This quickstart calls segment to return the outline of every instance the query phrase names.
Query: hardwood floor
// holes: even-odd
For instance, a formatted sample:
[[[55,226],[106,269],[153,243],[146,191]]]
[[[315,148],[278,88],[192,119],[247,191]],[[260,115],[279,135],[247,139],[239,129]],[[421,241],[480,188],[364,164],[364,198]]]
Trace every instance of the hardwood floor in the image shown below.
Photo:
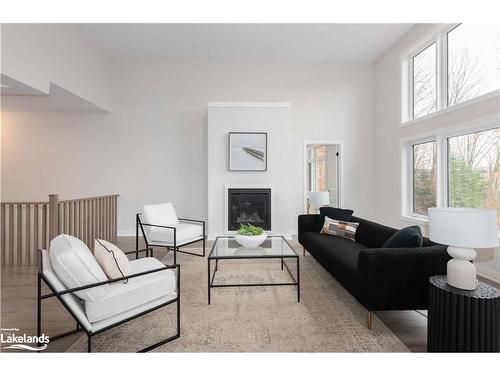
[[[33,267],[3,267],[1,271],[1,283],[0,328],[18,328],[21,332],[33,336],[36,332],[36,280],[37,270]],[[426,352],[427,320],[427,311],[385,311],[375,313],[400,339],[412,352]],[[75,329],[75,323],[56,299],[44,300],[43,317],[43,331],[53,335],[70,330]],[[64,352],[80,335],[76,334],[51,343],[47,349],[51,352]],[[118,239],[118,246],[125,250],[132,250],[135,246],[135,239],[130,237],[123,237]],[[161,257],[161,250],[154,253]],[[489,282],[500,289],[500,285]],[[211,248],[207,245],[207,250]]]

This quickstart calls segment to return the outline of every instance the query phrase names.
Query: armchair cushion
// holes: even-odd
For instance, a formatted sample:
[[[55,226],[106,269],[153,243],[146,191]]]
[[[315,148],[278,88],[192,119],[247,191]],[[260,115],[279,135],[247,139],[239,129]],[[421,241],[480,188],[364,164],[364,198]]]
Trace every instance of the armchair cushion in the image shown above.
[[[129,279],[127,283],[116,282],[109,285],[109,290],[105,297],[98,301],[85,301],[85,309],[88,320],[93,324],[104,319],[107,319],[152,302],[159,299],[173,299],[177,296],[175,271],[167,270],[141,276]],[[130,261],[130,273],[133,274],[164,267],[163,263],[152,257],[144,258]]]
[[[50,258],[48,250],[42,250],[41,263],[42,261],[42,272],[44,276],[47,280],[52,286],[56,292],[60,292],[67,289],[63,284],[58,278],[53,269]],[[85,328],[89,330],[91,329],[91,325],[86,316],[84,310],[83,301],[77,297],[73,293],[69,293],[61,296],[69,308],[82,323]]]
[[[61,234],[53,239],[50,243],[49,255],[54,272],[62,283],[67,288],[74,288],[90,284],[106,281],[107,277],[86,245],[79,239],[65,234]],[[86,301],[97,301],[104,297],[108,290],[108,285],[101,285],[93,288],[75,292],[77,296]]]
[[[193,223],[181,222],[172,226],[176,227],[176,245],[180,245],[199,239],[203,238],[203,228],[202,224],[198,223]],[[169,245],[174,245],[174,233],[173,229],[165,228],[159,228],[151,227],[149,230],[149,237],[148,239],[151,244],[158,243]]]
[[[145,215],[146,223],[150,224],[167,226],[171,226],[179,223],[179,221],[172,203],[165,203],[161,204],[149,205],[144,206],[143,210]]]

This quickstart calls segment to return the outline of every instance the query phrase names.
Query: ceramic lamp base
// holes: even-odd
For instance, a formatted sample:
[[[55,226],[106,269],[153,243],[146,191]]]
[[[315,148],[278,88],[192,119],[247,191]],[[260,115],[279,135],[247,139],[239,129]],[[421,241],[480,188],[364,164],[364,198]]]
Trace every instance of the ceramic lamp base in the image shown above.
[[[477,288],[476,271],[476,267],[470,262],[477,256],[476,251],[472,249],[453,247],[448,247],[448,254],[453,258],[447,264],[447,283],[451,286],[465,290],[474,290]]]

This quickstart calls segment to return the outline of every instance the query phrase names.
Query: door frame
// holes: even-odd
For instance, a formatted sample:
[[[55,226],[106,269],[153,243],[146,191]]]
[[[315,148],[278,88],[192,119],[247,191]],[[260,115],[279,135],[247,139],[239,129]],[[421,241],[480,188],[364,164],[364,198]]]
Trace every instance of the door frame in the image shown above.
[[[308,146],[321,145],[337,145],[337,152],[339,153],[337,169],[337,205],[339,208],[343,207],[344,178],[343,157],[344,146],[344,142],[340,140],[330,140],[316,141],[304,140],[303,157],[303,206],[304,212],[307,212],[307,202],[308,182],[307,180],[308,154],[307,150]]]

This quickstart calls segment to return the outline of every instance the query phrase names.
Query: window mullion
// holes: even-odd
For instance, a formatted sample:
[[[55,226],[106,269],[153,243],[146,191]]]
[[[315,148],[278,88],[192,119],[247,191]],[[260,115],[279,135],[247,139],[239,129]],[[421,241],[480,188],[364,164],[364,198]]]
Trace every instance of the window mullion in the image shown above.
[[[437,37],[436,44],[436,66],[437,72],[436,76],[437,104],[437,110],[440,110],[446,108],[448,103],[448,79],[447,74],[448,56],[447,49],[448,51],[447,42],[447,33],[439,33]]]
[[[447,207],[447,173],[446,142],[446,138],[439,134],[436,139],[437,145],[437,150],[436,155],[437,159],[436,164],[437,171],[436,192],[436,203],[437,207]]]
[[[414,70],[413,57],[410,57],[408,61],[408,72],[407,81],[408,91],[408,95],[407,100],[408,98],[407,106],[408,110],[407,115],[407,119],[411,119],[410,120],[414,118]]]

